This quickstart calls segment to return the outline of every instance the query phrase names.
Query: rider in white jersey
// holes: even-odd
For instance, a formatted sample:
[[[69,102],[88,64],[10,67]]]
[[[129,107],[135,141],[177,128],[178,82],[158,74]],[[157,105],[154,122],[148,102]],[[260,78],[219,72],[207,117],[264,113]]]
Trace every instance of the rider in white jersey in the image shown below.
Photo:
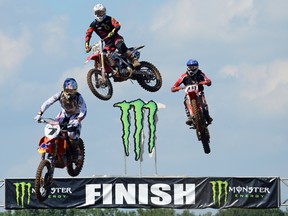
[[[41,118],[42,114],[53,104],[57,101],[59,101],[61,106],[61,112],[56,116],[57,120],[61,123],[68,122],[67,128],[72,127],[73,129],[72,131],[68,130],[68,135],[72,145],[75,144],[74,146],[76,149],[78,138],[80,137],[81,127],[81,121],[85,118],[87,111],[86,104],[81,94],[77,92],[78,84],[74,78],[67,78],[64,82],[63,86],[63,90],[57,93],[48,99],[41,105],[40,110],[37,114],[34,119],[38,122]]]

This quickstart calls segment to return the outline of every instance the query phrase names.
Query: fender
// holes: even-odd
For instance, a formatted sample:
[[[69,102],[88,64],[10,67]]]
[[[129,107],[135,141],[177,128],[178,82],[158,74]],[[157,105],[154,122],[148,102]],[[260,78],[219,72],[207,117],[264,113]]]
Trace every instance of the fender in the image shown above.
[[[86,61],[83,63],[87,63],[92,60],[98,61],[96,60],[100,61],[98,60],[99,58],[99,54],[97,53],[95,54],[93,54],[87,57]]]
[[[193,99],[197,99],[197,93],[193,90],[192,90],[187,93],[191,100]]]

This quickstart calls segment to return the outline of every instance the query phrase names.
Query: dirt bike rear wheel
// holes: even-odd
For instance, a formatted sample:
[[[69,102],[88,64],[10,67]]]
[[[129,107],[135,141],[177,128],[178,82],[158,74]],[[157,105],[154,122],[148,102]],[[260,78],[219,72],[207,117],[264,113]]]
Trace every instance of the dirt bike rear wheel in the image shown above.
[[[108,100],[112,97],[113,91],[113,89],[111,81],[106,77],[104,83],[102,83],[102,75],[101,71],[98,70],[93,68],[94,69],[90,69],[87,74],[87,82],[90,89],[93,94],[98,98],[102,100]]]
[[[50,177],[51,164],[50,163],[48,160],[42,160],[39,165],[36,173],[36,177],[34,185],[35,193],[38,200],[39,201],[41,202],[47,199],[50,190],[50,186],[52,182],[52,180]]]
[[[158,69],[154,65],[149,62],[143,61],[141,61],[140,71],[143,73],[143,76],[139,77],[137,77],[137,81],[142,88],[150,92],[155,92],[159,90],[161,88],[162,84],[162,78],[160,73]]]
[[[85,148],[83,140],[80,138],[79,137],[78,145],[79,149],[78,154],[78,159],[74,162],[71,163],[67,165],[67,171],[70,176],[74,177],[79,175],[82,169],[84,164],[85,154]]]

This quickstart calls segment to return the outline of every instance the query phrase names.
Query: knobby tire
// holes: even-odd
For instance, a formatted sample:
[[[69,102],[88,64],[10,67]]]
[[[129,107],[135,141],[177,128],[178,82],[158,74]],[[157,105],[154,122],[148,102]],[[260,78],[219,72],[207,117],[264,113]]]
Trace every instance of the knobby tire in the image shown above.
[[[101,71],[93,68],[94,69],[90,69],[87,74],[87,80],[88,86],[93,94],[98,98],[102,100],[108,100],[112,97],[113,93],[113,87],[111,82],[109,78],[108,80],[108,77],[105,77],[106,83],[100,84],[100,83],[102,76]]]
[[[49,173],[51,169],[51,165],[49,161],[47,160],[41,160],[36,173],[35,185],[34,186],[36,196],[37,200],[41,202],[47,199],[52,181],[49,176]],[[47,171],[43,173],[46,167]]]
[[[83,140],[80,138],[79,137],[78,147],[79,145],[80,152],[78,152],[78,158],[79,156],[82,158],[74,162],[73,162],[67,165],[67,171],[70,176],[74,177],[79,175],[83,167],[85,158],[85,148]]]
[[[162,78],[160,73],[156,66],[155,67],[152,63],[145,61],[141,61],[140,72],[142,69],[143,73],[143,76],[137,77],[137,81],[140,86],[144,89],[150,92],[155,92],[159,90],[161,88],[162,84]]]

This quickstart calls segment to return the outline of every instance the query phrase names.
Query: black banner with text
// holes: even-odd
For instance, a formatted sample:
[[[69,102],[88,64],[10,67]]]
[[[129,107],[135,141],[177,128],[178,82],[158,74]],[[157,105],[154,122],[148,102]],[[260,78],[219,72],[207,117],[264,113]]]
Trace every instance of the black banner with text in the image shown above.
[[[183,177],[100,177],[96,178],[55,178],[54,180],[47,200],[40,202],[36,199],[34,188],[34,179],[5,179],[5,209],[24,209],[55,208],[59,209],[63,208],[161,208],[196,209],[213,208],[217,209],[224,208],[278,208],[280,205],[280,177],[260,177],[256,178],[250,177],[205,177],[201,178]]]

